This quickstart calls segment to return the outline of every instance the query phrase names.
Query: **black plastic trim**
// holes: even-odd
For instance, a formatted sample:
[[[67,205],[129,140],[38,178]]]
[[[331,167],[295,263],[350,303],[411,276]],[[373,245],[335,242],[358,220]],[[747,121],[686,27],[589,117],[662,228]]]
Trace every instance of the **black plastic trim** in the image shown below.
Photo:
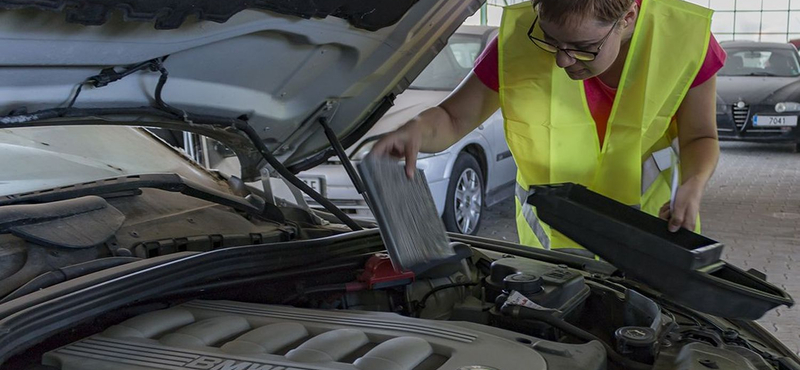
[[[610,276],[614,275],[618,273],[618,269],[609,263],[589,258],[567,253],[530,247],[514,243],[475,236],[452,233],[447,233],[450,240],[454,242],[460,242],[468,244],[475,248],[483,249],[501,253],[510,254],[525,258],[529,258],[549,263],[566,265],[572,268],[584,270]]]

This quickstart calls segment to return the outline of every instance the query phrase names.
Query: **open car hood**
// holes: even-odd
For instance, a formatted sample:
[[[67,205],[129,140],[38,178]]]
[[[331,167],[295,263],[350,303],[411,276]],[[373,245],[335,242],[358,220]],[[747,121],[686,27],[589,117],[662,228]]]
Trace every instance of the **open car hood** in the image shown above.
[[[326,122],[346,148],[360,138],[391,105],[395,95],[401,93],[440,50],[457,27],[482,4],[482,0],[414,0],[384,2],[362,1],[291,2],[272,0],[258,2],[236,1],[228,2],[150,1],[102,2],[87,0],[84,8],[60,6],[63,1],[0,1],[0,16],[0,44],[5,56],[0,62],[0,114],[3,127],[63,124],[91,124],[144,125],[194,132],[214,138],[234,149],[242,164],[242,178],[254,181],[265,162],[246,137],[234,129],[196,124],[189,119],[179,120],[121,110],[116,114],[40,119],[33,112],[68,106],[79,85],[93,76],[110,77],[109,85],[84,84],[72,107],[84,110],[153,106],[160,73],[146,67],[122,77],[126,68],[157,59],[169,76],[161,95],[167,104],[187,112],[233,118],[245,118],[276,158],[295,173],[318,164],[334,154],[319,121]],[[183,18],[191,13],[210,21]],[[40,9],[65,9],[66,15]],[[110,10],[124,8],[122,18]],[[127,22],[131,20],[156,20],[152,22]],[[187,3],[195,9],[185,10]]]

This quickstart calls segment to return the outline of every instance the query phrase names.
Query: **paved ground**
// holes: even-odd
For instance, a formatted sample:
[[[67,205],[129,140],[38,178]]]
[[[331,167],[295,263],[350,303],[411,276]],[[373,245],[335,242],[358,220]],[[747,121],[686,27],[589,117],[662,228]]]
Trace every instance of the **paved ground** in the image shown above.
[[[793,153],[793,145],[776,145],[723,142],[721,159],[716,173],[709,185],[703,203],[701,213],[704,234],[724,243],[726,247],[723,258],[727,261],[745,269],[754,268],[766,273],[768,281],[782,287],[800,302],[800,154]],[[781,307],[769,313],[759,321],[796,352],[800,354],[800,304],[792,308]],[[510,199],[487,210],[485,220],[479,233],[483,236],[517,242],[513,220],[514,212],[514,202]]]

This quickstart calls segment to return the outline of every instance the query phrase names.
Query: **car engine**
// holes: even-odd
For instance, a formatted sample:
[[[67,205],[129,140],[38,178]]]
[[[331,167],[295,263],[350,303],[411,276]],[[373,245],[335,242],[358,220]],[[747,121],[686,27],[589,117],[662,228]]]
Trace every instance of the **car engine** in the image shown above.
[[[361,370],[464,369],[547,369],[546,361],[540,352],[530,350],[534,338],[468,323],[451,323],[408,318],[389,313],[311,310],[282,306],[252,304],[228,301],[205,301],[197,300],[175,307],[145,314],[111,327],[103,332],[46,354],[42,362],[65,370],[76,369],[151,369],[174,368],[205,369],[357,369]],[[548,342],[543,348],[580,368],[581,363],[601,363],[604,355],[600,344],[568,345]]]
[[[352,270],[314,276],[291,276],[281,281],[258,285],[258,289],[235,289],[144,310],[119,313],[123,318],[110,325],[94,324],[95,331],[84,336],[79,329],[76,339],[42,350],[35,366],[14,367],[21,369],[153,369],[278,370],[325,369],[398,370],[628,369],[772,369],[757,348],[749,344],[745,333],[735,337],[714,329],[714,322],[707,323],[676,306],[654,300],[605,276],[537,260],[476,250],[475,255],[455,266],[445,276],[417,277],[395,272],[386,254],[370,255],[351,281]]]

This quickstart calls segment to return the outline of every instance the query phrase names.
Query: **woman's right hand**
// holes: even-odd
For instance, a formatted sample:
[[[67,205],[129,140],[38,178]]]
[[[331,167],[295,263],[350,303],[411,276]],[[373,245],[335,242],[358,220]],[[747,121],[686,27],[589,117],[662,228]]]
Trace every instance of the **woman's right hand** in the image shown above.
[[[416,163],[422,140],[422,131],[418,123],[414,121],[411,121],[398,129],[383,136],[374,146],[369,155],[388,156],[405,160],[405,167],[407,176],[413,179],[416,168]]]

